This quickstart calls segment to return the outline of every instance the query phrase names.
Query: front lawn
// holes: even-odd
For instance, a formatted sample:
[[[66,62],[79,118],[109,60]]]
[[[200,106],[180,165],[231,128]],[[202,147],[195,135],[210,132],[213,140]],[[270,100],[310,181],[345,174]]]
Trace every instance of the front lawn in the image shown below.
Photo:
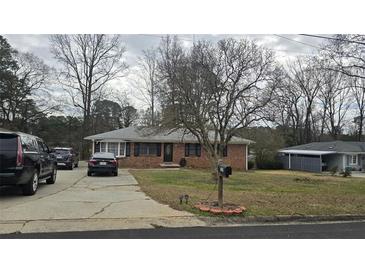
[[[324,215],[347,214],[365,214],[365,180],[361,178],[351,178],[335,177],[308,173],[283,170],[273,171],[260,170],[247,172],[234,172],[230,178],[224,180],[224,202],[242,205],[247,208],[246,215],[262,216],[277,215]],[[173,208],[198,213],[192,206],[196,202],[208,199],[212,201],[217,199],[217,187],[212,182],[210,172],[205,170],[180,169],[182,170],[131,170],[144,192],[157,201],[169,205]],[[182,194],[190,195],[190,201],[188,205],[180,205],[178,197]]]

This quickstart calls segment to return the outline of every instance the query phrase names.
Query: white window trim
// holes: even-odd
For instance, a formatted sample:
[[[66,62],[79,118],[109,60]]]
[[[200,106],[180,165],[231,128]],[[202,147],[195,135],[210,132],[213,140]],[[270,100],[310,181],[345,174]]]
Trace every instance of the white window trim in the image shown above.
[[[101,148],[101,143],[105,143],[105,151],[108,152],[109,143],[118,143],[118,156],[117,154],[115,157],[123,158],[121,157],[126,157],[126,142],[119,142],[111,141],[113,142],[105,141],[99,141],[98,143],[100,144],[99,147],[99,152],[101,152]],[[122,155],[119,154],[120,152],[120,147],[121,143],[124,143],[124,154]],[[95,146],[95,142],[96,142],[98,141],[94,141],[93,146]],[[94,149],[95,151],[95,148]]]
[[[350,157],[349,165],[353,166],[357,166],[358,164],[358,155],[349,155]],[[353,162],[353,157],[357,157],[354,159],[356,159],[356,163]]]
[[[122,158],[120,157],[126,157],[126,142],[118,142],[118,154],[116,157]],[[121,143],[124,143],[124,154],[122,155],[119,154],[120,152],[120,147]]]

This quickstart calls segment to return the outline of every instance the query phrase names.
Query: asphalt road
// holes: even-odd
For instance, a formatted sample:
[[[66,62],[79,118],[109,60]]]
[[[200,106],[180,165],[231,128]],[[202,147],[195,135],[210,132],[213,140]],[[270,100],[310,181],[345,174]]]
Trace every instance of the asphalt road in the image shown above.
[[[324,223],[318,224],[296,224],[274,225],[258,225],[225,227],[194,227],[172,228],[138,229],[113,230],[93,231],[71,232],[49,233],[8,234],[0,235],[0,238],[37,239],[365,239],[365,221],[361,222]]]

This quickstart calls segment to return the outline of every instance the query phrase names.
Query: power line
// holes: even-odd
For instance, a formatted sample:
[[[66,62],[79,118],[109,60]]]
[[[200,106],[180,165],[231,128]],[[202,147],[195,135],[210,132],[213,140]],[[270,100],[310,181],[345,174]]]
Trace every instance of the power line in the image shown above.
[[[283,36],[275,34],[273,35],[290,41],[302,44],[308,46],[318,49],[322,49],[320,47],[313,45],[303,42],[299,41]]]
[[[298,34],[302,36],[313,37],[322,39],[335,40],[345,42],[358,44],[365,45],[365,42],[361,42],[352,40],[345,39],[334,37],[329,37],[318,35],[302,34]]]

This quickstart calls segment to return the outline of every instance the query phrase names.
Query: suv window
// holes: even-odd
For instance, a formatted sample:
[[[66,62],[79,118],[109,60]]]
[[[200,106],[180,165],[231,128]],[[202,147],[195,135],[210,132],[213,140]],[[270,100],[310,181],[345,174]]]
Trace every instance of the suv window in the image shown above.
[[[41,152],[47,152],[47,147],[46,146],[42,141],[38,140],[37,140],[40,153]]]
[[[37,144],[34,138],[31,137],[26,135],[22,135],[21,138],[22,146],[25,152],[36,152],[38,151],[37,146]]]
[[[0,134],[0,150],[4,150],[2,151],[9,150],[17,150],[17,136],[12,134]]]
[[[48,153],[50,150],[48,146],[44,143],[43,144],[45,151],[46,152]]]

